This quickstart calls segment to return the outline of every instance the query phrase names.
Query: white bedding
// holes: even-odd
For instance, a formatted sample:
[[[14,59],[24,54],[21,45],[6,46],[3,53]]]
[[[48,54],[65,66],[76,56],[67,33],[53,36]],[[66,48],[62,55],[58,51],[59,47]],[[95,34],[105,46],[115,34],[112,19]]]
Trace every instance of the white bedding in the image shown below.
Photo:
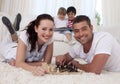
[[[77,74],[61,75],[57,75],[47,74],[43,76],[33,76],[31,73],[20,68],[17,68],[1,62],[2,60],[2,58],[0,58],[0,84],[120,84],[120,73],[116,72],[111,72],[103,71],[102,74],[98,75],[91,73],[86,73],[82,71],[82,72]]]

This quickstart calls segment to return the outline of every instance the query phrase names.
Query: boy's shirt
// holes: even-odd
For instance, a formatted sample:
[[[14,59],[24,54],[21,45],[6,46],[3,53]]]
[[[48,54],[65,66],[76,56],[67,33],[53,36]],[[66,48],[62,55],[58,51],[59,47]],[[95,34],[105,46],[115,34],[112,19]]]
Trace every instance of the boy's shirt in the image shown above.
[[[68,23],[67,27],[70,28],[72,28],[74,19],[73,20],[69,20],[68,18]]]

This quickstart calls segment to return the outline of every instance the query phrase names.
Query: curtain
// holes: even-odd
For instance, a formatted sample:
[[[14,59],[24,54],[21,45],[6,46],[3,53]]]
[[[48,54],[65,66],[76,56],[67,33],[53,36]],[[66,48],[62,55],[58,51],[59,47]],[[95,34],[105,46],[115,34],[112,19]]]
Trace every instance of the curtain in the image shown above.
[[[109,27],[107,28],[112,27],[120,27],[120,7],[119,6],[120,0],[102,0],[102,6],[103,10],[102,8],[103,13],[102,11],[103,15],[102,13],[103,17],[103,26],[105,27]]]
[[[32,11],[35,11],[31,13],[36,15],[40,14],[45,13],[47,13],[52,15],[53,16],[57,14],[57,9],[58,11],[59,7],[63,7],[67,8],[67,6],[72,5],[72,0],[37,0],[33,2],[33,6]],[[63,4],[63,2],[64,2],[64,3]]]
[[[74,6],[75,7],[77,12],[76,15],[79,15],[80,13],[81,0],[50,0],[52,1],[48,0],[43,0],[45,1],[41,0],[36,0],[36,3],[34,0],[33,5],[32,11],[35,11],[32,13],[37,15],[43,13],[48,13],[54,16],[57,15],[57,12],[60,7],[65,7],[66,9],[70,6]]]
[[[76,8],[77,12],[77,14],[75,15],[83,14],[87,15],[91,17],[94,17],[95,13],[94,15],[95,11],[94,13],[95,10],[96,0],[2,0],[2,4],[1,11],[5,12],[11,15],[14,15],[19,12],[23,14],[24,15],[37,15],[43,13],[48,13],[54,16],[55,15],[57,14],[57,9],[58,11],[59,7],[65,7],[67,10],[67,7],[72,6],[74,6]]]
[[[22,17],[22,21],[21,25],[23,26],[29,22],[29,21],[33,19],[38,15],[43,13],[47,13],[53,15],[51,16],[56,16],[57,14],[57,10],[58,12],[59,7],[65,7],[66,9],[70,6],[74,6],[75,7],[77,11],[76,15],[78,15],[82,14],[87,15],[91,18],[93,19],[95,15],[95,10],[96,0],[2,0],[1,11],[6,13],[10,15],[14,19],[16,14],[19,13],[21,13]]]
[[[16,15],[18,12],[22,13],[24,15],[28,15],[30,13],[31,5],[31,4],[33,0],[2,0],[2,2],[1,11],[7,13],[12,16]]]
[[[95,10],[96,6],[96,0],[81,0],[80,9],[79,13],[82,15],[86,15],[90,17],[90,18],[94,18],[95,17],[95,13],[96,9]]]
[[[0,12],[1,10],[2,0],[0,0]]]

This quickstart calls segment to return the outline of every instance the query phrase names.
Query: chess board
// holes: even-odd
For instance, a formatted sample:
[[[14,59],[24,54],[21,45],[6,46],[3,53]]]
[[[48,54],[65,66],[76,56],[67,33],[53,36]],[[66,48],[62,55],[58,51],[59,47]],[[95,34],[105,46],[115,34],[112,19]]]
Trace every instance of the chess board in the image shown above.
[[[52,64],[42,63],[42,67],[49,73],[47,74],[60,75],[65,75],[74,74],[78,74],[79,72],[79,74],[83,72],[84,71],[80,70],[73,66],[69,65],[61,66],[57,66]],[[73,67],[74,67],[74,68],[73,69]]]

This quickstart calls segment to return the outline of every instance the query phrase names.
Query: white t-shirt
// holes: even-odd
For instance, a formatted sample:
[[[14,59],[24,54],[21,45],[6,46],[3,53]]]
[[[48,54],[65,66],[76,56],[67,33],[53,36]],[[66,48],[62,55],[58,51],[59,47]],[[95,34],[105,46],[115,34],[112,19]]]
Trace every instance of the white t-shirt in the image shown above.
[[[2,56],[6,59],[9,59],[14,58],[15,60],[16,56],[16,52],[17,42],[13,42],[11,37],[10,33],[7,33],[7,34],[4,38],[0,43],[0,52]]]
[[[43,44],[42,48],[38,51],[38,46],[36,41],[36,49],[34,51],[30,52],[31,46],[29,42],[28,41],[28,37],[26,33],[26,31],[22,31],[24,32],[21,32],[20,37],[20,39],[24,42],[27,47],[26,61],[30,61],[29,62],[42,60],[43,57],[47,46],[53,42],[53,41],[51,38],[47,43]]]
[[[55,18],[54,16],[55,28],[66,27],[67,27],[67,21],[68,23],[67,19],[61,20],[56,16]]]
[[[92,45],[88,53],[84,53],[83,48],[83,47],[80,43],[76,43],[71,49],[69,52],[69,53],[72,58],[79,57],[83,59],[88,63],[91,63],[93,59],[96,54],[100,54],[102,53],[109,54],[110,56],[107,62],[104,67],[104,70],[113,71],[120,71],[120,62],[119,64],[120,60],[120,52],[119,48],[120,50],[120,45],[115,38],[112,37],[109,33],[103,32],[95,32],[94,35]]]

